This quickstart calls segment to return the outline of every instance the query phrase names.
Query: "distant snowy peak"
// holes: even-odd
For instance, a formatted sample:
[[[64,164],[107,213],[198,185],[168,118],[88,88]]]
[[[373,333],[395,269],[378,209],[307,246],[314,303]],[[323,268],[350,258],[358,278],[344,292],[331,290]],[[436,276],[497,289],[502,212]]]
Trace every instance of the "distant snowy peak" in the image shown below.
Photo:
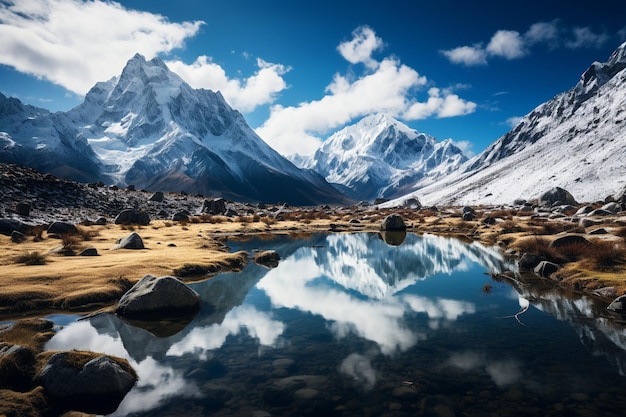
[[[453,170],[466,160],[461,150],[450,140],[439,142],[432,136],[414,130],[386,114],[374,114],[364,118],[355,124],[346,127],[329,137],[312,156],[302,162],[302,166],[317,171],[330,182],[350,191],[355,198],[371,200],[380,197],[391,197],[412,187],[424,177],[442,175]]]

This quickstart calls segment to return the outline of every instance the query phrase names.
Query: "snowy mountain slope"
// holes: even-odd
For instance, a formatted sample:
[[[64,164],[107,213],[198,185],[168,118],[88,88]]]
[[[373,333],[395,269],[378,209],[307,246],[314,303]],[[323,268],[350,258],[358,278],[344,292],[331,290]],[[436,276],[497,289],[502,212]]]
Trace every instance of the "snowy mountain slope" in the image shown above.
[[[138,53],[127,63],[120,76],[97,84],[88,92],[83,103],[66,113],[42,114],[41,119],[46,121],[47,130],[39,136],[46,136],[50,144],[60,142],[52,131],[57,130],[60,138],[70,138],[81,145],[94,161],[103,180],[121,185],[132,184],[139,188],[167,191],[183,191],[247,201],[286,202],[299,205],[323,203],[342,203],[348,201],[317,174],[299,169],[267,145],[247,124],[241,114],[230,107],[219,92],[192,88],[173,72],[158,57],[148,61]],[[31,132],[24,132],[3,123],[0,128],[12,141],[33,152],[37,144],[33,141]],[[25,120],[19,113],[13,113],[16,119]]]
[[[379,114],[365,117],[356,124],[346,127],[329,137],[312,156],[301,161],[301,166],[315,170],[325,177],[328,182],[337,184],[348,189],[354,198],[370,200],[379,197],[392,197],[404,194],[413,189],[416,183],[427,177],[438,177],[453,171],[467,159],[451,140],[439,142],[433,137],[416,131],[387,115]]]
[[[626,186],[626,88],[626,43],[623,43],[605,63],[594,62],[582,75],[576,86],[539,106],[523,118],[515,128],[500,138],[480,154],[468,161],[457,171],[444,178],[424,184],[421,190],[402,197],[390,204],[396,205],[411,197],[417,196],[424,204],[478,204],[511,203],[517,198],[534,198],[556,186],[568,189],[578,201],[596,201],[613,194]]]
[[[24,104],[14,98],[8,98],[0,93],[0,162],[17,163],[30,166],[40,171],[52,174],[61,177],[69,177],[83,182],[96,181],[100,179],[100,166],[96,156],[89,146],[85,138],[81,136],[70,120],[62,113],[51,113],[47,110]]]

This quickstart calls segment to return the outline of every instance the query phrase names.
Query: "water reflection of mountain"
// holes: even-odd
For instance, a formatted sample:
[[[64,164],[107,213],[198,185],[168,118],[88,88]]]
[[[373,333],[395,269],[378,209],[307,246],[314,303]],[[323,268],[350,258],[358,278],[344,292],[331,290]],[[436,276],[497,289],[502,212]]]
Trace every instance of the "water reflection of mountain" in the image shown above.
[[[497,249],[485,247],[479,243],[466,244],[460,240],[429,235],[419,236],[409,233],[401,246],[389,246],[376,234],[352,234],[350,235],[328,235],[325,241],[325,249],[310,248],[295,253],[294,257],[299,258],[312,256],[324,275],[345,288],[356,291],[369,298],[380,299],[393,294],[418,281],[440,273],[450,274],[454,271],[466,271],[470,263],[477,263],[490,272],[500,272],[507,267]]]
[[[530,301],[533,306],[549,314],[559,320],[569,323],[576,331],[583,345],[587,347],[596,356],[604,356],[622,376],[626,376],[626,327],[621,323],[616,322],[609,317],[604,304],[587,296],[572,296],[559,289],[548,290],[516,285],[516,289],[520,296]]]

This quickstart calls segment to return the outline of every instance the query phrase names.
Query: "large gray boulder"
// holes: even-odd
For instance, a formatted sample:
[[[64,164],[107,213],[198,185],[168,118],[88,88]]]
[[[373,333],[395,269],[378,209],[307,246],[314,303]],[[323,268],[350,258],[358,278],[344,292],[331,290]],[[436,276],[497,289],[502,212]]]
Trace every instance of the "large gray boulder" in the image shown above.
[[[47,228],[47,234],[64,235],[74,235],[79,233],[78,228],[74,224],[63,222],[54,222]]]
[[[116,310],[116,313],[124,317],[147,318],[154,315],[163,316],[173,316],[188,313],[197,312],[200,306],[200,296],[193,290],[178,279],[171,276],[157,277],[150,275],[146,275],[121,297]]]
[[[117,240],[116,243],[112,249],[144,249],[143,239],[136,233],[134,232],[123,238]]]
[[[124,397],[136,382],[136,376],[127,371],[111,357],[104,355],[98,356],[88,361],[82,366],[76,360],[76,352],[61,352],[52,356],[37,377],[37,381],[44,387],[49,398],[64,409],[80,411],[92,414],[109,414],[115,411]]]
[[[119,213],[114,222],[115,224],[130,225],[148,225],[151,221],[150,217],[148,213],[144,211],[138,210],[127,209]]]
[[[405,231],[407,227],[402,217],[398,213],[394,213],[387,216],[383,221],[381,225],[381,230],[386,231]]]
[[[559,187],[556,187],[542,194],[539,199],[541,205],[546,206],[551,206],[557,203],[563,205],[577,205],[578,203],[572,195],[566,190]]]

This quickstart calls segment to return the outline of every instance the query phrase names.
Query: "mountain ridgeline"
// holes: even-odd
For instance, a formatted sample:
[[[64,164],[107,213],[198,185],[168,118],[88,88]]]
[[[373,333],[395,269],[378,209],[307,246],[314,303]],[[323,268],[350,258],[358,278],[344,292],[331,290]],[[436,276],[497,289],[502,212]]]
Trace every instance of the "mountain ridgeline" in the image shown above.
[[[323,203],[344,203],[349,201],[317,173],[299,169],[271,148],[249,127],[241,114],[230,107],[219,92],[192,88],[177,75],[171,72],[159,57],[148,61],[141,55],[135,55],[127,64],[119,77],[97,84],[88,92],[83,103],[68,112],[51,113],[46,110],[22,104],[19,100],[0,96],[0,161],[27,165],[47,173],[84,182],[100,181],[122,185],[132,184],[139,188],[150,190],[185,192],[224,197],[240,201],[285,202],[296,205],[311,205]]]
[[[97,84],[88,92],[83,103],[70,111],[53,113],[0,95],[0,161],[30,166],[42,172],[83,182],[102,182],[159,191],[182,191],[243,201],[287,202],[294,205],[345,204],[356,200],[393,199],[388,205],[400,205],[410,198],[417,198],[424,204],[499,204],[534,198],[557,186],[567,189],[580,201],[596,201],[618,192],[626,187],[626,46],[625,42],[603,63],[595,62],[582,74],[579,82],[569,90],[540,105],[522,118],[518,125],[479,154],[468,160],[450,138],[439,142],[434,137],[416,131],[383,113],[371,115],[331,135],[312,156],[292,156],[292,163],[272,149],[249,127],[241,114],[230,107],[219,92],[192,88],[157,58],[147,61],[140,54],[130,59],[120,76]]]
[[[399,204],[405,199],[417,196],[426,204],[481,204],[510,203],[519,198],[526,199],[535,198],[556,186],[568,189],[578,201],[597,201],[620,192],[626,185],[626,79],[626,43],[624,43],[603,63],[595,62],[582,74],[578,83],[569,90],[540,105],[522,118],[518,125],[451,174],[423,186],[418,192],[402,197],[391,204]]]

